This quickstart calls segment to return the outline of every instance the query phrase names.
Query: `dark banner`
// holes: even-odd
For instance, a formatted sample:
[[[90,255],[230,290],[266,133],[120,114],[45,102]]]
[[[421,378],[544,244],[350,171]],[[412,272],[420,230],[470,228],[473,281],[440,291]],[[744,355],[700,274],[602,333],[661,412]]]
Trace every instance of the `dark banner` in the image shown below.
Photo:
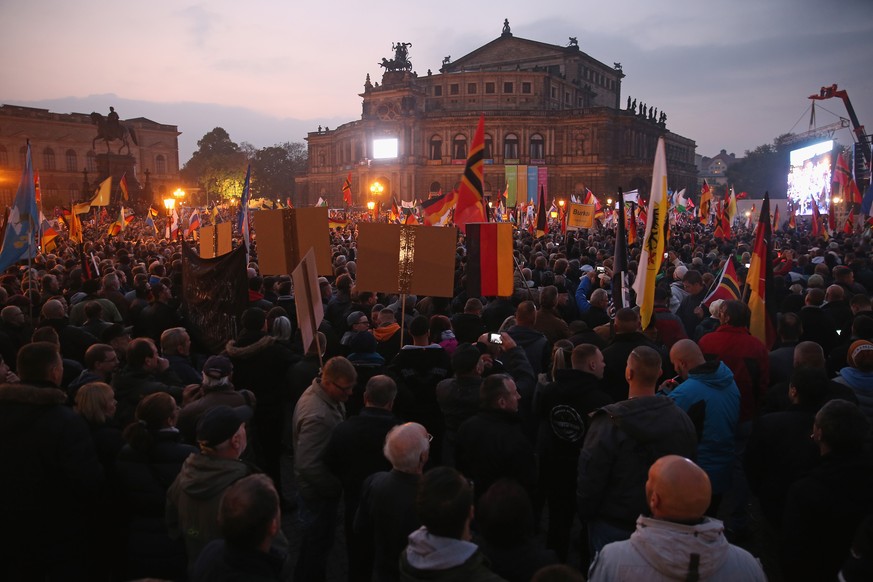
[[[214,258],[200,258],[187,243],[183,243],[183,306],[193,340],[212,353],[220,353],[229,339],[236,339],[239,318],[247,305],[248,293],[246,266],[246,250],[244,244],[227,254]]]

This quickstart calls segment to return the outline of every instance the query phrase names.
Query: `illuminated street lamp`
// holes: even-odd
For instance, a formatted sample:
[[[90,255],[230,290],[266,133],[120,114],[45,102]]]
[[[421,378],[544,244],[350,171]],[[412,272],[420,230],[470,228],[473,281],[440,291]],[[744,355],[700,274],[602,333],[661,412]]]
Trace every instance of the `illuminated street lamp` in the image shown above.
[[[168,197],[163,200],[164,205],[167,210],[167,216],[170,216],[173,209],[174,209],[176,201],[174,198],[170,198]]]
[[[180,200],[186,195],[185,191],[180,188],[178,188],[173,192],[173,196],[178,200]]]
[[[384,191],[384,186],[378,181],[374,181],[370,186],[370,192],[374,198],[380,196]],[[369,207],[369,202],[368,205]]]
[[[565,206],[565,202],[563,199],[559,199],[558,202],[559,207],[563,208]]]
[[[607,198],[607,204],[610,208],[611,207],[613,202],[612,198]]]
[[[374,211],[375,207],[375,202],[371,200],[367,202],[367,208],[371,215],[371,221],[374,220],[375,215]],[[372,192],[373,188],[371,185],[371,190]]]
[[[843,201],[842,200],[841,198],[837,196],[832,199],[832,202],[835,204],[839,204]]]
[[[550,214],[550,218],[555,219],[557,219],[558,215],[558,212],[556,211],[551,211]]]

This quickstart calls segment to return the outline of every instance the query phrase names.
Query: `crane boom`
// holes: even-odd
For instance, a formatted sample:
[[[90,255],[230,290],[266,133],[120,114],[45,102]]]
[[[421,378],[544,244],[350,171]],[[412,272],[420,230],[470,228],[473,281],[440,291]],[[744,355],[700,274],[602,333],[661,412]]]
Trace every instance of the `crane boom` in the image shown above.
[[[859,143],[863,144],[862,152],[866,163],[866,167],[870,169],[871,160],[870,141],[863,125],[860,123],[846,91],[838,89],[837,83],[826,87],[821,87],[819,94],[810,95],[808,99],[815,100],[824,100],[832,98],[838,98],[842,100],[851,120],[853,126],[853,130]]]

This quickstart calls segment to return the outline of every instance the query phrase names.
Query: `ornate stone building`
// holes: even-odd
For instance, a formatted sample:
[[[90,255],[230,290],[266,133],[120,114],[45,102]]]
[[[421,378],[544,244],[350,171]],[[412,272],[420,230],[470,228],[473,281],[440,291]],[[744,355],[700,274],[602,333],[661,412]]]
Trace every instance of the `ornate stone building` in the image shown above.
[[[43,204],[46,213],[55,206],[69,206],[71,202],[86,198],[102,180],[112,174],[115,193],[122,173],[128,168],[127,182],[134,202],[157,203],[166,194],[176,189],[179,184],[178,130],[176,126],[158,123],[142,117],[120,121],[135,131],[138,144],[130,143],[130,157],[124,149],[122,155],[117,155],[121,141],[109,142],[113,154],[108,157],[106,143],[101,140],[92,146],[97,130],[89,115],[78,113],[62,114],[43,109],[3,104],[0,108],[0,204],[10,205],[16,191],[23,166],[26,143],[30,139],[34,167],[39,173]]]
[[[501,36],[455,61],[446,56],[438,73],[420,75],[413,71],[406,43],[393,44],[394,60],[382,59],[383,79],[373,84],[368,73],[364,87],[361,118],[333,129],[323,128],[308,134],[309,173],[297,179],[299,204],[312,204],[321,196],[332,206],[341,206],[341,186],[350,171],[355,205],[363,204],[371,198],[371,185],[377,181],[384,189],[378,201],[425,199],[432,192],[453,190],[460,181],[467,154],[480,114],[485,114],[485,194],[492,195],[511,187],[522,198],[534,198],[542,185],[549,198],[565,198],[589,189],[605,199],[621,187],[647,195],[658,136],[666,139],[670,187],[696,191],[695,142],[668,131],[665,114],[629,98],[622,104],[621,83],[624,76],[620,62],[609,66],[581,51],[575,37],[562,46],[515,37],[506,21]]]

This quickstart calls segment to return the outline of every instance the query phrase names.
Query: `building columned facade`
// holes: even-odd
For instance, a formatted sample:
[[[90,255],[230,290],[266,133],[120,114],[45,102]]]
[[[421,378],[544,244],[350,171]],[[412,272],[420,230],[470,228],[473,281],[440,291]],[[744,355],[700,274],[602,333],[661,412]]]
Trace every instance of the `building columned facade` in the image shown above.
[[[142,117],[120,121],[135,131],[138,144],[130,143],[130,156],[125,148],[122,155],[117,155],[121,141],[110,142],[112,156],[107,156],[106,142],[99,140],[92,149],[92,140],[97,136],[97,128],[88,114],[74,113],[62,114],[43,109],[3,104],[0,108],[0,204],[11,205],[23,169],[27,141],[30,140],[34,170],[39,172],[43,208],[47,210],[56,206],[69,206],[71,202],[85,199],[103,179],[112,174],[115,187],[121,176],[122,165],[136,169],[132,177],[128,169],[127,181],[134,197],[151,204],[179,186],[178,130],[176,126],[157,123]]]
[[[564,47],[516,37],[506,21],[501,36],[455,61],[446,56],[438,73],[414,73],[405,43],[394,44],[395,59],[384,59],[382,81],[373,83],[368,73],[364,86],[361,118],[333,129],[321,128],[308,134],[309,173],[297,178],[298,204],[313,204],[321,196],[332,206],[342,206],[342,182],[351,171],[354,205],[363,205],[372,198],[378,201],[425,199],[432,193],[453,190],[461,180],[467,155],[481,113],[485,118],[485,153],[484,188],[486,196],[504,192],[508,184],[533,200],[541,185],[550,199],[584,193],[586,188],[605,198],[621,187],[648,195],[657,138],[665,137],[670,187],[696,191],[695,141],[668,131],[665,113],[621,97],[622,64],[607,65],[582,52],[575,37]],[[371,186],[378,181],[382,194],[371,193]]]

